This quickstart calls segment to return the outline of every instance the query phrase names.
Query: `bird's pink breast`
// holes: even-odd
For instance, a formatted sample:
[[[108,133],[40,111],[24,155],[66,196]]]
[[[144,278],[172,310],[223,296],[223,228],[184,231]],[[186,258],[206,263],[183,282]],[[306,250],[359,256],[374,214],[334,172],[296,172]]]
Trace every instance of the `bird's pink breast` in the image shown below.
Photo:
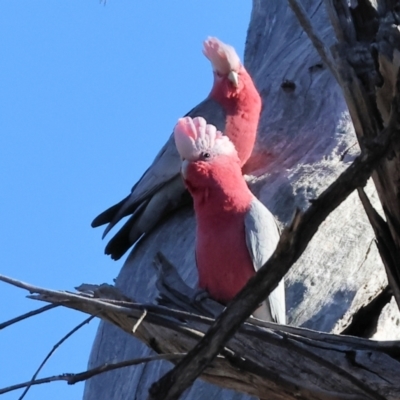
[[[192,163],[188,166],[186,183],[193,197],[197,223],[196,242],[196,260],[199,276],[199,287],[208,291],[211,297],[223,303],[228,303],[243,287],[249,279],[255,273],[252,261],[246,245],[245,226],[245,217],[250,208],[253,197],[241,173],[240,162],[236,156],[220,155],[210,163],[201,161]]]
[[[196,258],[199,276],[199,287],[207,290],[212,298],[226,304],[239,292],[250,278],[255,272],[246,244],[244,221],[244,214],[237,214],[214,219],[205,224],[200,224],[197,229]]]

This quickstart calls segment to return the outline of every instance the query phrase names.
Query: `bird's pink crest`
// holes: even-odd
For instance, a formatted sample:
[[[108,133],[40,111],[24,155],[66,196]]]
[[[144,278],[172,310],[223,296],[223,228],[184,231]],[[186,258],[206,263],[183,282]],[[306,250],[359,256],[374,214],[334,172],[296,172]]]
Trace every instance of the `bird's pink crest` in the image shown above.
[[[228,137],[222,135],[222,133],[218,131],[214,125],[208,124],[203,117],[197,117],[193,119],[190,117],[185,117],[180,119],[179,120],[174,129],[174,136],[177,149],[182,158],[190,161],[194,161],[198,159],[202,152],[211,152],[214,154],[229,154],[236,151],[233,144]]]
[[[212,64],[215,71],[222,75],[226,75],[233,71],[238,72],[240,68],[241,64],[240,59],[233,47],[224,43],[218,39],[214,37],[208,37],[204,42],[203,54],[209,59]]]

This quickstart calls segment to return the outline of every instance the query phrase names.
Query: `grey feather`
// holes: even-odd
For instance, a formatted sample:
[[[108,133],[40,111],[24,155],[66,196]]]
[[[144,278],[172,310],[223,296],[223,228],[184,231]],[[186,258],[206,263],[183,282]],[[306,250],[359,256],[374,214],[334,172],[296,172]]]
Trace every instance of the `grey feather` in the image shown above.
[[[275,251],[279,238],[279,230],[273,214],[255,197],[252,201],[250,209],[246,215],[245,220],[246,244],[252,258],[254,267],[257,272],[260,269]],[[263,305],[252,314],[258,318],[275,322],[282,324],[286,323],[285,291],[283,279],[270,295]]]

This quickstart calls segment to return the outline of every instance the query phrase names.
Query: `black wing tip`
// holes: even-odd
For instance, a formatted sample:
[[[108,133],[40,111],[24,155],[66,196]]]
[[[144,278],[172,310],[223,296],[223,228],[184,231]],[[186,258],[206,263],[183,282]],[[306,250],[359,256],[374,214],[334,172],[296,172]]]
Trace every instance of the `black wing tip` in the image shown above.
[[[100,214],[96,217],[95,217],[91,223],[91,227],[96,228],[111,222],[113,216],[114,215],[109,212],[110,209],[108,209]]]
[[[122,249],[123,248],[113,248],[112,244],[113,243],[109,242],[105,249],[105,254],[110,256],[112,260],[117,261],[126,253],[129,248],[130,247],[126,248]],[[111,243],[111,247],[110,245]]]
[[[106,253],[105,251],[105,254],[110,256],[110,257],[113,261],[117,261],[123,256],[121,255]]]
[[[111,222],[117,214],[121,207],[129,197],[128,195],[128,197],[124,199],[118,203],[110,207],[95,217],[91,224],[92,227],[95,228],[106,224]]]
[[[108,255],[115,261],[119,260],[133,245],[129,239],[129,230],[123,228],[107,243],[104,251],[106,255]]]
[[[137,219],[137,217],[141,215],[141,210],[148,203],[143,203],[137,210],[128,220],[122,227],[110,240],[107,244],[105,248],[105,254],[110,256],[114,260],[118,260],[139,240],[143,233],[136,229],[134,225]],[[105,229],[104,236],[110,230],[113,225],[111,225]]]
[[[94,228],[96,228],[101,226],[105,224],[107,222],[102,222],[99,217],[100,216],[96,217],[91,223],[91,227]]]

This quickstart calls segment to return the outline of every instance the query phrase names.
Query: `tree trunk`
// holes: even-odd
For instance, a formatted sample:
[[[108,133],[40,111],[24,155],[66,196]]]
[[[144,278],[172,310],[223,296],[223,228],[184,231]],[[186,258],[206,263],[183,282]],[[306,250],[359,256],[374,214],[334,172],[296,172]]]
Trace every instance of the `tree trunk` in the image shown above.
[[[246,47],[245,64],[255,81],[264,101],[257,144],[247,168],[249,183],[254,193],[275,215],[282,224],[290,222],[296,208],[303,209],[346,168],[358,151],[357,141],[340,87],[323,63],[286,2],[281,0],[254,1]],[[355,192],[325,221],[303,255],[286,277],[286,293],[288,324],[329,332],[339,333],[345,329],[362,336],[389,339],[400,338],[399,313],[387,290],[383,292],[387,285],[386,274],[374,242],[374,234],[359,200]],[[158,227],[134,248],[117,278],[117,287],[128,296],[142,302],[153,302],[158,292],[155,287],[156,273],[152,263],[157,251],[162,251],[177,268],[184,280],[192,287],[196,286],[197,276],[194,259],[194,221],[192,209],[182,209]],[[110,372],[86,381],[84,400],[118,400],[147,398],[148,387],[170,368],[171,364],[164,361]],[[109,323],[101,323],[93,347],[89,363],[90,368],[104,363],[138,357],[151,353],[149,348]],[[302,0],[303,4],[317,31],[327,44],[331,46],[334,35],[322,1]],[[182,399],[203,399],[243,400],[251,397],[197,381]],[[352,323],[352,315],[359,310],[361,314],[371,299],[376,299],[368,307],[368,322],[360,328],[360,323]],[[379,202],[371,182],[366,190],[375,208],[379,208]]]

